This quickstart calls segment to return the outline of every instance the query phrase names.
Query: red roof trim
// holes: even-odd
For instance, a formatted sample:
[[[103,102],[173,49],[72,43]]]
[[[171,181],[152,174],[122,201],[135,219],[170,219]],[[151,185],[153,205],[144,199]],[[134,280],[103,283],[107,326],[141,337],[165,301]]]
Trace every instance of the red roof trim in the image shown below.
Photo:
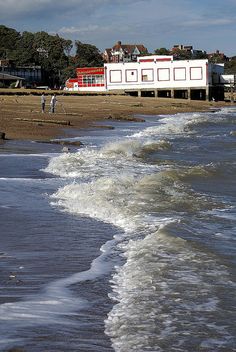
[[[161,59],[157,58],[156,61],[164,61],[162,62],[166,61],[170,61],[173,59],[171,58],[159,58]]]
[[[153,59],[149,58],[151,59],[139,59],[139,62],[156,62],[154,61],[163,62],[170,61],[173,59],[171,58],[155,58],[157,59],[151,58]]]
[[[154,59],[139,59],[139,62],[154,62]]]

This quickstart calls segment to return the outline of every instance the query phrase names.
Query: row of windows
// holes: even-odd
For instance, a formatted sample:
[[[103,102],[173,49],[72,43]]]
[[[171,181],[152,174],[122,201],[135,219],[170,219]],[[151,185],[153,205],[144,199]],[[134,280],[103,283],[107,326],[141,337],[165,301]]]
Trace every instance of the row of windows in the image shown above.
[[[102,75],[81,75],[79,78],[79,85],[84,85],[88,86],[97,85],[104,85],[104,76]]]
[[[125,82],[129,83],[133,83],[138,82],[138,69],[127,69],[123,73],[122,70],[110,70],[110,83],[122,83],[123,80],[122,73],[125,77]],[[173,69],[173,79],[176,81],[183,81],[187,79],[187,72],[185,67],[178,67]],[[189,74],[190,80],[203,80],[203,67],[189,67]],[[170,68],[157,68],[157,81],[170,81],[171,75]],[[141,82],[154,82],[154,69],[141,69]]]

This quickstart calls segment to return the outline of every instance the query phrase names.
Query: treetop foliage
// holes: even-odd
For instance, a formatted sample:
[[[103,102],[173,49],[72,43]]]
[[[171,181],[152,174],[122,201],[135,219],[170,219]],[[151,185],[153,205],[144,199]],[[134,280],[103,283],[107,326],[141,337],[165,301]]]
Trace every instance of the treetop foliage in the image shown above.
[[[44,31],[33,33],[25,31],[21,33],[16,31],[17,30],[0,25],[0,59],[5,59],[10,60],[11,64],[18,67],[31,66],[41,66],[45,77],[47,77],[48,84],[62,84],[67,78],[75,76],[75,71],[76,67],[93,66],[99,66],[103,65],[102,57],[99,51],[95,46],[88,44],[84,44],[79,41],[75,42],[76,48],[76,55],[71,57],[71,51],[73,47],[72,41],[64,39],[57,34],[55,35],[51,35]]]

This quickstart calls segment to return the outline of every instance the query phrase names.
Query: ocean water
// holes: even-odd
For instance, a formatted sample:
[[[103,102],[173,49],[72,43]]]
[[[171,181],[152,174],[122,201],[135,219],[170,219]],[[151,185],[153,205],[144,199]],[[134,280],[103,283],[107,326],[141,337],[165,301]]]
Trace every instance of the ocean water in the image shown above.
[[[235,318],[236,292],[235,288],[236,214],[236,108],[230,107],[210,112],[147,116],[144,123],[112,122],[113,130],[91,130],[82,136],[75,132],[71,139],[80,139],[84,147],[63,154],[59,146],[26,142],[8,142],[0,146],[0,212],[1,234],[0,262],[1,266],[0,283],[0,351],[7,351],[15,347],[20,351],[41,352],[58,351],[177,352],[203,351],[207,352],[236,351],[235,330]]]

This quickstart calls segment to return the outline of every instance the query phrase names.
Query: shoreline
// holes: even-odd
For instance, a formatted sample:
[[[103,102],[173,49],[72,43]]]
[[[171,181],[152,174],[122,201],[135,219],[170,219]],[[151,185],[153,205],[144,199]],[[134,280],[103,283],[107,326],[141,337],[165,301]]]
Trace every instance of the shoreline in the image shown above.
[[[218,102],[198,101],[168,98],[138,97],[115,95],[105,95],[65,96],[61,95],[57,97],[58,100],[55,113],[41,113],[40,96],[27,95],[23,96],[4,95],[0,97],[0,132],[5,133],[5,139],[45,141],[62,137],[67,138],[70,134],[71,130],[79,130],[89,128],[102,128],[107,129],[111,128],[108,121],[113,120],[131,121],[143,123],[144,115],[162,115],[192,112],[208,111],[211,109],[218,109],[224,106],[229,106],[230,104],[226,102]],[[46,96],[46,111],[49,111],[50,96]],[[99,126],[100,121],[107,122],[105,126]]]

